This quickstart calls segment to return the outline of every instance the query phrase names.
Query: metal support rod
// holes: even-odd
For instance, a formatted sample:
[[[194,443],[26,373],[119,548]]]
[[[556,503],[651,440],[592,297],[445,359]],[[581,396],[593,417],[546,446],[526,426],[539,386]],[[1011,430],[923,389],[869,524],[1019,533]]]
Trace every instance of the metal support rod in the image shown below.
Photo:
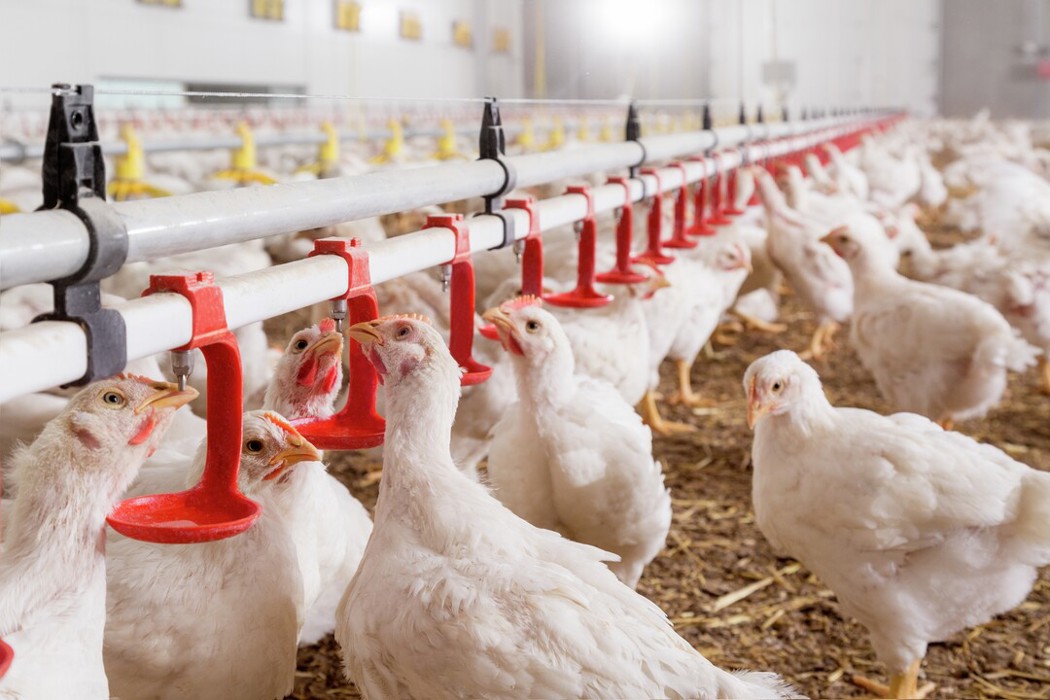
[[[264,188],[248,188],[115,203],[114,209],[127,228],[129,243],[127,262],[142,261],[239,242],[484,195],[495,191],[504,183],[504,172],[497,163],[480,161],[412,169],[384,170],[362,175],[306,182],[284,183]],[[45,211],[5,215],[0,245],[0,289],[63,277],[80,269],[88,256],[89,238],[82,222],[65,212]],[[642,151],[636,143],[617,143],[564,151],[507,158],[517,171],[517,186],[522,188],[590,173],[625,168],[638,162]],[[642,139],[649,163],[695,154],[711,146],[714,134],[700,131]],[[806,121],[804,130],[822,140],[837,128],[859,128],[872,120],[840,119]],[[751,132],[746,125],[716,130],[719,146],[731,146],[746,142]],[[792,128],[779,124],[769,132],[771,137],[790,134]]]
[[[345,261],[337,256],[317,256],[217,281],[223,291],[228,326],[233,329],[345,294],[348,276]],[[74,380],[84,374],[86,359],[86,337],[78,325],[66,322],[45,322],[0,334],[0,402]],[[114,307],[125,318],[129,361],[184,345],[190,339],[192,322],[190,305],[183,296],[158,294],[125,302]],[[445,263],[455,255],[455,238],[450,230],[438,227],[367,245],[372,284]],[[539,202],[540,221],[545,232],[580,219],[587,214],[585,201],[579,196],[561,196]],[[874,124],[870,122],[824,129],[821,133],[789,138],[766,145],[766,157],[782,155]],[[470,250],[477,254],[502,242],[503,224],[499,217],[482,215],[471,220]],[[700,179],[710,164],[690,160],[685,168],[669,167],[658,171],[660,185],[665,192]],[[614,184],[591,188],[595,214],[623,206],[624,186]],[[631,181],[631,198],[635,201],[657,189],[657,177],[644,176],[648,182]],[[510,208],[507,215],[515,217],[516,238],[524,238],[530,229],[527,212]],[[722,163],[734,168],[741,163],[739,152],[722,155]],[[277,187],[256,190],[271,195]]]

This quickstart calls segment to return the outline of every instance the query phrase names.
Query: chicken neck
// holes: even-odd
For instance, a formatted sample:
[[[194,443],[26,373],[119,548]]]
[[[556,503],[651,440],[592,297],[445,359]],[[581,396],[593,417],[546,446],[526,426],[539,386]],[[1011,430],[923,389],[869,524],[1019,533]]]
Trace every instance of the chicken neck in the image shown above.
[[[382,476],[374,520],[376,532],[381,532],[388,525],[413,531],[424,546],[439,552],[454,550],[459,542],[475,540],[486,533],[477,531],[475,518],[467,517],[463,513],[479,514],[486,506],[484,501],[491,498],[485,488],[463,475],[455,465],[450,453],[451,431],[460,392],[458,370],[453,364],[451,369],[420,376],[401,381],[398,385],[387,387],[386,427]]]
[[[575,389],[577,380],[575,376],[575,361],[570,352],[556,352],[542,362],[533,362],[526,358],[514,358],[513,366],[517,382],[518,394],[522,402],[533,412],[549,410],[566,402]]]
[[[105,519],[128,484],[106,477],[113,472],[98,467],[99,456],[83,452],[73,452],[59,440],[39,441],[17,459],[27,460],[13,507],[12,523],[5,533],[3,561],[0,565],[0,597],[6,601],[0,616],[0,634],[10,631],[13,625],[55,599],[85,589],[105,563]]]

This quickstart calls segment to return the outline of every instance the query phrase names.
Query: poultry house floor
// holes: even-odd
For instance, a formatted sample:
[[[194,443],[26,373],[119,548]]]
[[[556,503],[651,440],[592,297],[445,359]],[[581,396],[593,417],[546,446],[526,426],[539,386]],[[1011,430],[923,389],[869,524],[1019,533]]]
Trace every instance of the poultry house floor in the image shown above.
[[[694,386],[714,405],[698,409],[663,408],[669,418],[694,424],[697,432],[654,440],[654,450],[663,464],[674,507],[673,524],[663,553],[648,567],[637,590],[663,607],[679,632],[714,663],[722,667],[776,671],[812,698],[864,697],[865,693],[848,681],[854,672],[885,680],[885,669],[876,660],[863,627],[843,618],[833,594],[795,561],[775,557],[756,527],[751,507],[750,432],[746,425],[746,407],[740,379],[752,360],[781,347],[804,350],[816,324],[789,295],[784,299],[781,318],[790,328],[780,336],[747,331],[731,346],[715,344],[712,356],[702,356],[693,370]],[[935,698],[1050,698],[1050,570],[1044,569],[1027,601],[1010,613],[931,647],[922,669],[926,680],[936,683]],[[1012,375],[1006,400],[984,419],[962,423],[956,429],[995,445],[1035,468],[1050,471],[1050,398],[1039,392],[1037,373],[1033,369],[1022,375]],[[815,366],[833,403],[888,412],[871,379],[849,347],[842,329],[835,353]],[[294,699],[339,699],[360,697],[342,675],[338,646],[330,635],[318,645],[300,649]],[[370,510],[375,504],[381,461],[358,453],[330,454],[329,468]],[[267,326],[274,341],[283,342],[304,317],[275,319]],[[962,239],[956,231],[934,229],[929,238],[939,248]],[[661,386],[667,394],[673,388],[671,365],[665,364]]]

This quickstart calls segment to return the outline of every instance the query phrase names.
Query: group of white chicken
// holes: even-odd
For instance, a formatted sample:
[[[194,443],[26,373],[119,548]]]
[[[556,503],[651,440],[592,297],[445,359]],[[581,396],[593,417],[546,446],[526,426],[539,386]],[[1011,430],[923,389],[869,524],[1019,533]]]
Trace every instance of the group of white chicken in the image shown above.
[[[1008,371],[1043,362],[1043,381],[1050,391],[1050,185],[1045,154],[1016,146],[1029,132],[979,119],[969,122],[904,123],[845,155],[829,144],[827,168],[811,153],[805,168],[743,169],[737,174],[736,205],[746,213],[665,264],[639,259],[643,283],[597,286],[614,301],[597,309],[565,308],[522,293],[521,275],[509,250],[476,257],[477,327],[499,344],[477,337],[473,356],[494,369],[488,382],[461,388],[461,369],[448,350],[450,303],[434,275],[418,272],[377,287],[383,316],[348,329],[378,374],[386,426],[380,494],[373,517],[324,466],[324,457],[295,427],[334,415],[344,387],[344,334],[322,310],[279,351],[270,348],[260,325],[238,330],[246,386],[238,488],[262,506],[262,517],[242,535],[204,544],[149,544],[107,531],[104,519],[124,497],[183,490],[199,482],[206,458],[206,426],[202,401],[204,362],[182,390],[154,357],[74,394],[58,391],[29,396],[0,407],[5,496],[0,567],[0,636],[15,658],[0,680],[0,698],[282,698],[293,689],[297,649],[335,630],[347,675],[366,697],[611,697],[766,698],[799,696],[773,672],[724,672],[677,636],[661,609],[633,590],[668,536],[672,506],[652,437],[697,428],[664,420],[657,409],[659,369],[665,358],[675,363],[678,388],[667,400],[695,406],[706,402],[692,387],[693,364],[720,324],[735,314],[749,327],[773,333],[784,281],[819,324],[805,355],[817,361],[833,349],[837,324],[850,322],[850,342],[889,404],[906,412],[888,416],[830,405],[814,369],[788,349],[757,359],[743,376],[753,443],[754,505],[758,526],[777,552],[797,558],[835,592],[845,611],[866,625],[891,682],[854,681],[884,697],[921,697],[931,689],[918,683],[925,646],[1020,604],[1050,556],[1050,477],[950,429],[952,421],[980,417],[1002,399]],[[152,273],[172,268],[210,269],[225,277],[303,256],[320,235],[355,235],[372,242],[388,235],[376,220],[125,267],[104,285],[116,297],[136,296]],[[577,261],[573,236],[546,237],[544,297],[573,288]],[[20,327],[49,306],[48,288],[33,285],[0,294],[0,329]],[[934,250],[914,220],[920,209],[925,217],[966,218],[983,236],[947,250]],[[613,218],[600,218],[599,271],[613,265]],[[943,174],[930,161],[931,151],[955,157]],[[746,207],[756,188],[763,206]],[[896,270],[908,258],[912,280]]]

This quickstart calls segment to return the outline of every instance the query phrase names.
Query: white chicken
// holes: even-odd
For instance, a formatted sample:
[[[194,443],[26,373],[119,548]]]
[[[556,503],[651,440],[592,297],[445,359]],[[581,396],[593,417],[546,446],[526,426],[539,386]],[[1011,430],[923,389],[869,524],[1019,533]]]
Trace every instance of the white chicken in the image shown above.
[[[538,527],[555,530],[568,538],[613,552],[621,559],[609,566],[621,581],[634,589],[645,567],[662,549],[671,522],[671,506],[660,463],[652,458],[652,436],[629,404],[607,383],[575,372],[573,350],[557,318],[540,307],[540,300],[526,295],[487,311],[483,317],[497,327],[502,344],[512,357],[520,402],[511,407],[494,427],[488,462],[488,476],[497,498],[513,512]]]
[[[341,604],[336,636],[344,651],[344,668],[366,698],[497,697],[509,698],[586,697],[772,698],[794,694],[776,675],[767,673],[728,673],[716,668],[675,633],[658,607],[620,583],[602,562],[615,556],[530,525],[500,504],[485,487],[469,480],[455,467],[449,452],[450,431],[459,395],[459,369],[436,331],[422,320],[401,316],[356,325],[349,329],[383,377],[388,391],[386,446],[374,531],[359,570]]]
[[[694,280],[694,303],[687,320],[679,330],[667,355],[676,365],[679,386],[676,392],[668,397],[668,402],[694,406],[702,406],[706,401],[694,392],[691,380],[691,371],[697,357],[716,329],[723,315],[733,304],[740,288],[751,269],[750,255],[747,247],[742,244],[732,228],[723,228],[715,237],[703,240],[691,257],[702,263]]]
[[[925,418],[908,412],[884,417],[868,410],[833,407],[824,395],[816,372],[791,352],[781,350],[755,361],[744,374],[749,423],[755,430],[752,457],[754,467],[753,498],[757,525],[776,550],[796,557],[834,591],[844,611],[868,628],[876,653],[892,674],[889,688],[860,677],[853,680],[879,695],[900,698],[922,698],[930,687],[917,688],[917,676],[929,642],[943,640],[962,629],[979,624],[1020,604],[1032,588],[1038,567],[1050,564],[1050,473],[1033,470],[990,445],[983,445],[957,432],[946,432]]]
[[[352,496],[344,485],[327,472],[322,462],[301,463],[288,478],[288,485],[275,494],[274,503],[281,511],[289,525],[302,572],[305,607],[305,619],[300,637],[300,645],[314,644],[334,629],[336,608],[359,563],[372,528],[372,522],[365,507]],[[333,413],[333,402],[341,387],[342,371],[341,355],[343,340],[332,319],[324,320],[293,335],[268,387],[263,405],[264,409],[274,411],[292,421],[311,418],[328,419]]]
[[[828,143],[823,146],[830,159],[831,174],[835,180],[839,193],[850,193],[861,201],[868,200],[870,187],[867,177],[862,170],[849,162],[839,148],[833,143]]]
[[[87,700],[106,700],[111,696],[102,660],[106,597],[105,519],[167,428],[176,409],[196,397],[194,389],[179,391],[175,385],[128,375],[93,383],[78,393],[30,446],[17,452],[14,458],[20,489],[9,511],[0,568],[0,635],[14,650],[15,660],[0,681],[0,696],[11,698],[83,698]]]
[[[1020,338],[993,306],[960,291],[907,279],[893,268],[891,246],[876,233],[863,228],[843,227],[830,232],[824,239],[850,266],[856,287],[855,308],[849,337],[865,367],[872,373],[880,392],[896,409],[919,413],[950,427],[954,421],[980,417],[999,401],[1006,386],[1006,369],[1019,371],[1033,363],[1038,351]]]
[[[815,153],[811,152],[805,155],[804,160],[806,171],[817,191],[823,194],[828,195],[836,193],[839,189],[838,185],[831,177]]]
[[[820,360],[831,346],[832,339],[840,324],[848,319],[853,309],[853,282],[848,265],[834,255],[833,251],[819,240],[819,236],[807,222],[790,208],[768,174],[758,172],[758,185],[768,217],[767,251],[771,259],[783,272],[788,282],[803,303],[814,311],[818,321],[818,327],[811,341],[809,352],[813,358]]]
[[[108,544],[104,662],[114,697],[192,700],[267,700],[282,698],[292,690],[298,636],[303,620],[303,588],[295,547],[281,509],[275,504],[279,492],[289,487],[290,470],[300,462],[318,462],[322,455],[279,415],[259,410],[244,415],[238,484],[244,494],[263,505],[261,516],[245,533],[227,539],[196,544],[155,544],[114,536]],[[197,483],[204,468],[207,447],[203,442],[190,469],[181,469],[182,483],[163,483],[160,469],[142,473],[149,480],[139,485],[186,489]],[[179,473],[174,469],[163,475],[171,479]]]
[[[548,306],[546,310],[557,318],[570,342],[578,371],[583,374],[612,384],[627,402],[634,406],[641,400],[650,382],[649,359],[649,341],[645,314],[648,300],[659,290],[668,286],[665,276],[657,269],[648,269],[649,275],[646,281],[630,285],[595,285],[598,293],[614,295],[612,302],[603,307],[580,309],[565,307]],[[496,306],[522,294],[519,278],[515,277],[504,281],[485,301],[490,306]],[[553,280],[545,280],[545,288],[558,286]],[[460,411],[469,398],[465,392]]]

